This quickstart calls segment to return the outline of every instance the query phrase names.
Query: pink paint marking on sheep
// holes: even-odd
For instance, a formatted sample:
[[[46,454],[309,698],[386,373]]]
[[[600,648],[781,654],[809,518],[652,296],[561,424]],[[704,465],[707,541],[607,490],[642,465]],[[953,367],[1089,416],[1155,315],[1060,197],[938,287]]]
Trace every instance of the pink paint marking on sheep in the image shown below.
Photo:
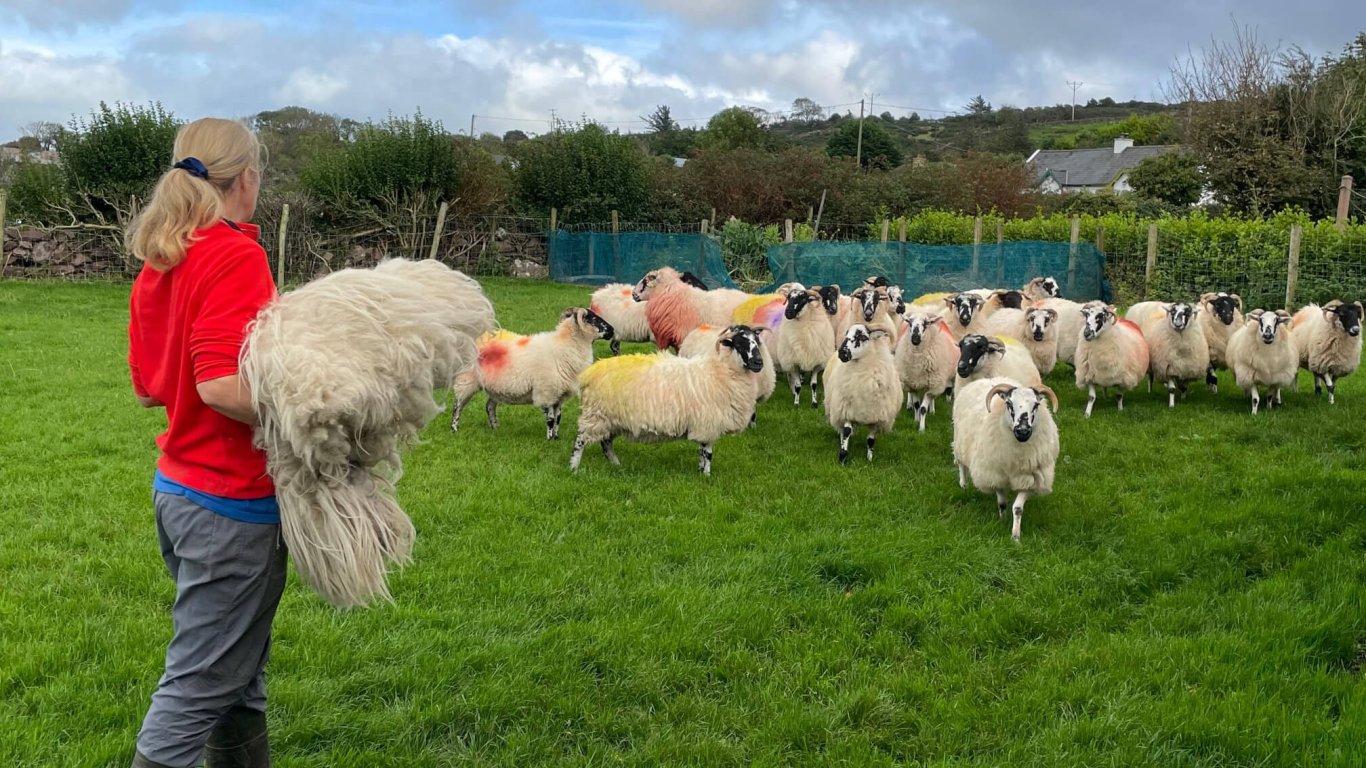
[[[696,290],[686,285],[681,284],[674,286],[670,286],[652,296],[647,303],[646,318],[659,349],[673,348],[677,349],[685,337],[700,324],[701,318],[700,314],[692,302],[690,294]]]

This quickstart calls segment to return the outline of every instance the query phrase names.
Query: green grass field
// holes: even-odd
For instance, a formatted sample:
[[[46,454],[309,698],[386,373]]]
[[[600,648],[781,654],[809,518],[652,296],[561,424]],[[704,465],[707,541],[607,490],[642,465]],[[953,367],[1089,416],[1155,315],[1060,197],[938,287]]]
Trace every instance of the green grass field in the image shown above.
[[[567,409],[563,440],[547,445],[539,411],[506,406],[494,434],[475,400],[456,436],[440,416],[409,456],[399,495],[419,530],[414,564],[393,578],[394,606],[338,613],[292,578],[279,613],[269,677],[276,766],[610,765],[1273,766],[1366,765],[1366,463],[1362,449],[1366,389],[1359,375],[1343,381],[1335,408],[1309,394],[1287,394],[1285,410],[1253,416],[1229,379],[1217,398],[1200,387],[1172,413],[1163,394],[1135,393],[1122,414],[1106,401],[1088,422],[1064,366],[1050,381],[1063,398],[1057,491],[1027,506],[1022,545],[1013,545],[990,497],[957,488],[945,403],[922,436],[909,418],[879,442],[876,463],[836,464],[837,439],[820,414],[780,394],[760,409],[758,429],[719,441],[711,479],[698,475],[694,444],[619,445],[620,468],[588,450],[578,477],[566,470],[578,410]],[[124,369],[127,285],[4,283],[0,298],[0,766],[125,766],[169,639],[173,587],[157,552],[149,489],[162,413],[136,408]],[[487,280],[503,324],[516,330],[543,330],[588,290],[542,283]]]

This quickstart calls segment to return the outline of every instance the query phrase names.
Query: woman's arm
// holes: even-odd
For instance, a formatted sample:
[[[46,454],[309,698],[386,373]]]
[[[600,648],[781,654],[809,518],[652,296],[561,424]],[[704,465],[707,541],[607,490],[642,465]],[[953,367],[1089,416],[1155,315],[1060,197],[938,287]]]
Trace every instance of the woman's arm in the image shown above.
[[[258,421],[252,408],[250,394],[245,383],[235,374],[200,382],[195,386],[202,401],[217,412],[234,420],[254,426]]]

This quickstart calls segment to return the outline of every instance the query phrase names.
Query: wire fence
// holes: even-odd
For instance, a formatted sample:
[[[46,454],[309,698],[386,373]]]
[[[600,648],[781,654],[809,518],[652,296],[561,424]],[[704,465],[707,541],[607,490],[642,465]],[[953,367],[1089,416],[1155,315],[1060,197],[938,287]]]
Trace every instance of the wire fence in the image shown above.
[[[1185,219],[1128,220],[1109,226],[1100,218],[996,220],[974,226],[972,217],[961,217],[933,233],[911,229],[907,246],[979,244],[991,266],[975,273],[987,287],[1018,287],[996,284],[1043,264],[1014,262],[1010,243],[1092,243],[1103,258],[1103,293],[1122,305],[1145,298],[1192,299],[1207,291],[1240,292],[1248,306],[1277,307],[1337,299],[1352,300],[1366,297],[1366,224],[1350,224],[1340,231],[1327,222],[1297,224],[1288,219],[1211,231]],[[303,215],[285,224],[282,209],[260,211],[261,240],[280,285],[295,285],[347,267],[367,267],[391,257],[435,258],[470,275],[544,277],[568,273],[556,267],[553,243],[566,234],[610,236],[614,231],[625,241],[651,232],[669,247],[654,248],[642,259],[628,259],[632,274],[613,277],[631,282],[643,271],[679,261],[696,262],[699,238],[717,241],[724,264],[717,278],[740,275],[740,258],[726,251],[718,226],[632,222],[556,225],[553,237],[550,220],[508,216],[451,217],[439,223],[436,215],[418,216],[407,222],[347,231],[324,228]],[[4,227],[1,279],[130,280],[142,265],[123,251],[121,231],[114,227],[75,226],[50,228]],[[821,222],[818,238],[829,242],[819,258],[843,259],[839,247],[867,252],[869,244],[887,246],[877,235],[879,229],[896,246],[899,240],[897,227]],[[688,253],[667,254],[672,242]]]

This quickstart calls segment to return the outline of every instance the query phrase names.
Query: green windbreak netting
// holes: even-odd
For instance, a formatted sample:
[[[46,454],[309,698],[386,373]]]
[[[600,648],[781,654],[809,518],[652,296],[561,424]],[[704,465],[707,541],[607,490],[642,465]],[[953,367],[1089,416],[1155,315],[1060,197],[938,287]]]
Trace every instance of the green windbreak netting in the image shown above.
[[[1110,298],[1104,279],[1104,255],[1093,245],[1035,241],[1018,241],[999,244],[935,246],[894,242],[837,242],[813,241],[778,245],[768,248],[768,262],[776,284],[793,281],[808,285],[838,284],[847,291],[861,284],[870,275],[884,276],[892,283],[901,286],[907,299],[929,292],[953,292],[976,288],[1019,288],[1035,276],[1054,276],[1059,281],[1063,297],[1078,301]]]
[[[574,232],[559,230],[547,234],[550,278],[554,281],[598,285],[610,283],[635,283],[648,271],[668,265],[678,270],[691,272],[711,288],[734,288],[718,244],[713,239],[698,233],[672,233],[626,232],[615,235],[609,232]]]

